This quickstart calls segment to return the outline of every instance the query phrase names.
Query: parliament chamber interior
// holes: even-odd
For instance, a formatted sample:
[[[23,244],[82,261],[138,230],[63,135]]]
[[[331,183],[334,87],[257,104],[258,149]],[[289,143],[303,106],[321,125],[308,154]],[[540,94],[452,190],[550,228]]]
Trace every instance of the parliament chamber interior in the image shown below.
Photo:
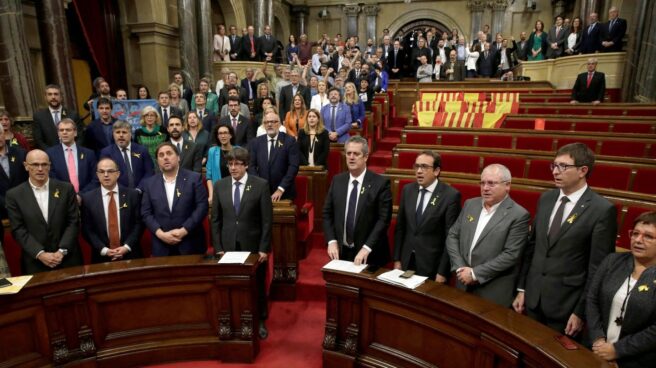
[[[25,0],[1,2],[0,10],[0,114],[0,196],[3,231],[0,252],[0,367],[574,367],[656,367],[656,67],[656,2],[648,0],[365,0],[358,2],[291,0]]]

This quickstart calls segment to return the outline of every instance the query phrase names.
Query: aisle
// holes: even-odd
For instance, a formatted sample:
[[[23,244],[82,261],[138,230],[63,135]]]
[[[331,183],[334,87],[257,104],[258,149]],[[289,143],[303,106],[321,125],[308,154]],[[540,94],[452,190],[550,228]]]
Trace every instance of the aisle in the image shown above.
[[[260,352],[254,364],[224,364],[212,361],[199,361],[156,365],[148,366],[154,368],[232,368],[261,367],[274,368],[317,367],[321,366],[322,343],[324,331],[325,313],[325,288],[320,269],[327,261],[326,249],[322,247],[312,249],[306,259],[300,262],[296,302],[270,302],[270,314],[267,324],[269,331],[269,338],[260,343]]]

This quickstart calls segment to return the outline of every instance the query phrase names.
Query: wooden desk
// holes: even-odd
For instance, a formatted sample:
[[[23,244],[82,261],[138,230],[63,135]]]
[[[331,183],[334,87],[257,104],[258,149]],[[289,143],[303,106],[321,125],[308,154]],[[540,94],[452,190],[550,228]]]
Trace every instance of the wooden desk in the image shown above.
[[[127,367],[181,360],[208,359],[235,362],[252,362],[259,351],[256,274],[257,255],[251,255],[245,265],[217,265],[215,260],[206,260],[199,256],[161,257],[75,267],[36,275],[18,295],[0,296],[0,367],[29,367],[55,365],[94,367]]]
[[[323,367],[351,367],[355,366],[378,367],[473,367],[477,368],[500,367],[610,367],[605,362],[583,347],[569,352],[554,339],[556,332],[526,317],[465,292],[429,281],[413,291],[376,280],[374,275],[364,274],[350,274],[323,270],[327,293],[325,337],[323,343]],[[376,275],[386,271],[381,269]]]

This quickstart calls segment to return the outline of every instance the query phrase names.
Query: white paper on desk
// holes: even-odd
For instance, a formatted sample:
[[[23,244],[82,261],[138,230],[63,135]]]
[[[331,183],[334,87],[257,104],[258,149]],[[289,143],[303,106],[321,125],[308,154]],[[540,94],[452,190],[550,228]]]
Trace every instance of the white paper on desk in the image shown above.
[[[355,265],[353,262],[341,260],[331,260],[329,263],[323,266],[324,269],[333,270],[351,273],[359,273],[368,266],[365,264],[359,265]]]
[[[0,288],[0,295],[6,295],[15,294],[19,292],[29,281],[34,275],[24,275],[26,276],[8,277],[7,280],[13,284],[10,286]]]
[[[414,275],[409,278],[404,278],[398,277],[406,271],[396,269],[384,273],[379,275],[377,278],[384,281],[403,286],[410,289],[414,289],[416,288],[426,281],[427,277]]]
[[[228,252],[224,253],[224,254],[218,262],[218,264],[244,264],[251,252],[238,252],[234,251],[236,252]]]

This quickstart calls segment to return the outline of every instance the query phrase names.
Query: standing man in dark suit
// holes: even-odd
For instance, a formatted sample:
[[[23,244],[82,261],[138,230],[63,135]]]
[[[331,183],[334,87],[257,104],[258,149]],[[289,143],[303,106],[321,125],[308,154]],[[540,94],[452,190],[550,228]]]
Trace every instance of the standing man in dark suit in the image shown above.
[[[561,56],[563,52],[563,48],[568,35],[567,28],[563,26],[563,19],[561,16],[557,16],[555,20],[555,24],[552,26],[547,35],[547,41],[550,47],[547,49],[546,56],[549,59],[557,58]]]
[[[237,35],[237,28],[232,24],[229,28],[230,34],[228,37],[230,41],[230,61],[234,61],[238,60],[241,47],[241,37]]]
[[[597,58],[589,58],[587,64],[587,72],[579,74],[572,89],[571,104],[575,104],[580,102],[587,103],[591,103],[595,105],[600,103],[604,100],[605,92],[605,74],[596,71],[597,63]]]
[[[322,107],[321,112],[322,117],[327,130],[329,131],[329,138],[331,142],[345,143],[349,137],[349,131],[351,127],[352,119],[350,109],[344,102],[341,102],[340,90],[334,87],[328,91],[329,104]]]
[[[268,181],[271,194],[271,199],[275,202],[281,199],[294,199],[296,195],[295,184],[295,179],[299,169],[300,159],[300,155],[297,143],[295,139],[285,133],[279,132],[280,124],[280,118],[273,112],[269,112],[264,115],[263,122],[266,129],[266,134],[256,138],[250,143],[250,155],[249,174],[258,176]]]
[[[26,181],[28,177],[24,165],[26,154],[23,148],[17,145],[14,146],[8,145],[4,139],[0,139],[0,167],[2,168],[0,171],[0,220],[8,218],[5,202],[6,194],[8,190]],[[4,128],[0,124],[0,137],[4,136]]]
[[[142,257],[140,242],[143,229],[140,210],[141,198],[138,191],[118,185],[118,179],[121,173],[116,162],[109,158],[103,158],[97,164],[97,177],[101,186],[83,194],[81,208],[83,236],[92,248],[91,257],[93,263],[131,259]]]
[[[609,21],[601,26],[601,46],[600,50],[603,52],[618,52],[622,51],[622,41],[627,29],[627,23],[625,19],[619,18],[619,11],[617,7],[613,6],[609,9]]]
[[[174,116],[182,117],[182,112],[179,108],[170,105],[170,93],[167,91],[160,91],[158,95],[158,100],[157,111],[162,119],[162,126],[167,129],[169,119]]]
[[[239,98],[235,96],[228,97],[228,109],[229,111],[228,116],[223,117],[219,120],[218,125],[231,125],[235,131],[234,144],[244,147],[247,147],[250,142],[255,138],[257,126],[251,123],[248,118],[240,114],[240,105]],[[212,135],[210,139],[212,143],[217,143],[216,135]],[[214,129],[211,130],[213,133]]]
[[[201,120],[204,128],[210,132],[211,132],[211,128],[215,125],[218,118],[214,113],[206,108],[206,95],[202,92],[199,91],[194,94],[195,106],[195,110],[198,116]]]
[[[466,201],[458,219],[450,229],[446,244],[451,261],[451,268],[457,275],[457,288],[467,291],[505,307],[509,307],[513,301],[522,251],[526,245],[530,215],[526,210],[510,198],[511,173],[504,165],[493,164],[486,167],[481,174],[481,197],[470,199]]]
[[[390,260],[390,252],[387,232],[392,212],[392,200],[389,180],[365,168],[369,151],[367,140],[359,136],[352,136],[345,144],[346,161],[349,172],[336,175],[333,179],[323,207],[323,224],[324,236],[328,243],[327,251],[330,258],[352,261],[357,265],[368,264],[383,266]]]
[[[33,136],[36,148],[44,150],[58,143],[57,126],[58,122],[65,118],[71,118],[76,124],[80,124],[79,129],[84,127],[79,121],[79,117],[76,111],[70,110],[61,105],[62,98],[60,86],[53,84],[48,84],[45,89],[45,97],[48,104],[47,108],[37,110],[33,115]]]
[[[111,114],[113,105],[111,100],[101,97],[97,103],[97,108],[100,118],[93,121],[88,125],[85,131],[85,137],[84,142],[85,146],[93,150],[97,155],[106,147],[114,143],[112,126],[115,121]]]
[[[293,98],[296,94],[300,94],[303,98],[307,110],[310,107],[311,97],[310,89],[306,86],[300,84],[300,73],[298,69],[294,68],[290,72],[290,84],[281,88],[280,96],[278,98],[279,103],[278,106],[280,120],[284,120],[286,115],[290,108]]]
[[[398,211],[395,232],[394,261],[394,269],[415,270],[418,275],[426,276],[440,283],[445,283],[450,275],[449,256],[445,248],[445,243],[448,232],[458,216],[460,209],[460,193],[454,188],[439,180],[441,158],[438,153],[427,150],[418,155],[414,164],[416,182],[405,186],[402,193]]]
[[[185,99],[187,102],[188,106],[191,106],[193,91],[189,86],[185,85],[185,81],[181,72],[176,72],[173,76],[174,80],[174,84],[175,83],[179,86],[181,97]]]
[[[147,179],[144,184],[141,211],[144,223],[152,235],[152,256],[165,256],[199,254],[206,254],[207,247],[203,222],[208,212],[208,196],[200,174],[180,168],[178,151],[170,142],[163,142],[156,149],[157,160],[161,175],[157,174]]]
[[[167,129],[170,138],[170,142],[175,146],[179,154],[180,160],[180,166],[181,168],[199,173],[202,173],[202,161],[204,153],[203,148],[195,145],[195,143],[189,140],[185,141],[182,135],[183,127],[182,118],[178,116],[172,116],[169,120],[169,125]]]
[[[248,251],[259,254],[259,262],[265,264],[259,266],[256,273],[256,277],[258,289],[258,305],[260,322],[259,335],[262,340],[269,335],[264,322],[267,318],[268,312],[266,294],[266,264],[271,247],[271,233],[273,218],[272,205],[268,183],[261,178],[247,174],[250,159],[248,150],[242,147],[236,147],[226,155],[230,176],[216,182],[214,186],[214,193],[211,210],[211,227],[214,251],[219,255],[232,251]]]
[[[479,76],[488,78],[494,76],[498,67],[499,63],[496,59],[497,53],[490,52],[490,44],[486,42],[483,45],[483,50],[480,55],[476,62],[477,64],[477,70]]]
[[[403,76],[404,72],[405,57],[406,59],[405,53],[403,49],[401,49],[400,42],[396,40],[391,51],[388,55],[386,66],[388,67],[390,79],[399,79]]]
[[[566,335],[575,336],[583,329],[586,294],[598,266],[607,255],[614,252],[617,230],[616,209],[613,204],[590,189],[586,182],[594,167],[594,154],[584,143],[573,143],[560,147],[551,166],[557,189],[546,192],[540,197],[528,245],[523,258],[518,287],[519,292],[513,303],[514,309],[520,313],[526,310],[528,316]]]
[[[526,61],[527,59],[527,47],[528,49],[527,35],[525,31],[520,32],[520,40],[517,44],[515,53],[516,53],[517,60]]]
[[[259,38],[260,46],[260,61],[269,61],[274,62],[277,49],[278,42],[272,34],[270,25],[264,25],[264,34]]]
[[[260,41],[258,37],[254,35],[254,26],[247,26],[247,33],[242,37],[241,42],[241,55],[240,60],[245,61],[259,61],[260,52],[261,48]]]
[[[6,195],[6,204],[13,235],[22,248],[22,268],[23,274],[30,274],[79,265],[83,264],[78,242],[79,219],[76,197],[72,185],[48,177],[50,162],[47,155],[44,151],[36,149],[29,152],[26,157],[25,166],[29,176],[29,180],[9,190]]]
[[[113,126],[113,137],[116,143],[112,144],[101,151],[100,158],[110,157],[119,165],[119,170],[123,173],[119,178],[120,185],[130,188],[141,190],[144,180],[153,175],[154,171],[153,162],[146,147],[132,142],[131,126],[127,121],[117,121]]]
[[[603,26],[598,23],[598,14],[593,12],[589,17],[589,25],[583,31],[580,48],[582,54],[589,54],[597,52],[601,50],[601,29]]]
[[[77,193],[88,191],[98,186],[95,175],[97,159],[93,151],[84,147],[77,145],[75,141],[77,134],[76,124],[69,118],[62,119],[58,126],[58,133],[61,143],[51,147],[46,151],[51,162],[50,171],[50,176],[58,180],[71,183]]]

